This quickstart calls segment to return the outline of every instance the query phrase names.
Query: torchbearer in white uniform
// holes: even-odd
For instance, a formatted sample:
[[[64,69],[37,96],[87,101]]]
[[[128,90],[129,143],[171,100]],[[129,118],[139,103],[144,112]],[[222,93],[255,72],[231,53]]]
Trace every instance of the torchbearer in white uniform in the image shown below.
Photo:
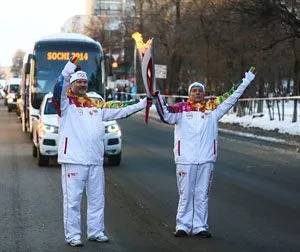
[[[157,91],[155,97],[157,110],[162,121],[171,124],[175,124],[174,139],[174,152],[176,167],[177,184],[179,196],[179,200],[176,219],[176,224],[175,237],[180,237],[188,235],[195,235],[202,238],[210,238],[211,234],[208,230],[208,209],[209,189],[212,181],[214,166],[217,156],[218,130],[218,122],[222,117],[237,101],[251,82],[255,77],[253,66],[246,74],[237,88],[232,88],[229,93],[214,100],[204,101],[205,87],[203,84],[196,82],[190,85],[188,90],[189,98],[187,102],[179,102],[170,107],[165,103],[162,96]]]
[[[77,58],[73,58],[66,65],[62,71],[54,88],[53,103],[60,118],[59,129],[59,138],[58,161],[61,165],[64,217],[64,223],[65,241],[71,246],[82,246],[81,235],[81,219],[80,208],[83,190],[86,188],[87,200],[87,236],[89,240],[100,242],[108,242],[109,238],[104,233],[104,204],[105,200],[104,191],[105,185],[103,165],[104,157],[104,141],[105,129],[103,121],[115,120],[124,118],[145,108],[147,104],[147,97],[136,104],[127,106],[124,102],[119,107],[110,103],[88,98],[86,94],[88,87],[88,77],[85,71],[76,71]]]

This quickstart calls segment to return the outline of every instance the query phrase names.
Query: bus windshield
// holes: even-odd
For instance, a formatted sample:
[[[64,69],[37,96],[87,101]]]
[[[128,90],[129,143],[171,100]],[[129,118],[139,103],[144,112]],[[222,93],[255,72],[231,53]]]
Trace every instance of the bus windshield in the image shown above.
[[[94,91],[101,94],[103,89],[102,62],[103,58],[99,48],[82,43],[83,44],[67,44],[65,41],[63,45],[58,43],[51,45],[42,44],[37,47],[35,51],[34,64],[34,81],[32,91],[32,104],[37,110],[39,107],[42,99],[45,94],[53,91],[53,88],[57,79],[65,65],[71,56],[79,56],[81,69],[86,72],[88,77],[88,91]]]

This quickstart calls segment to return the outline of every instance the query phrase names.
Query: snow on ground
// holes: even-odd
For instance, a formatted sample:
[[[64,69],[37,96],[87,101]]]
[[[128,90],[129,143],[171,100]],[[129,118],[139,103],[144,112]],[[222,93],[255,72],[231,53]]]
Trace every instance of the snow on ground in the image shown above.
[[[246,115],[242,117],[237,117],[235,112],[234,114],[232,109],[225,115],[223,117],[219,122],[226,123],[236,123],[244,127],[256,127],[261,128],[267,130],[278,130],[279,133],[288,133],[292,135],[300,135],[300,104],[298,104],[298,113],[297,122],[293,123],[292,124],[293,104],[291,101],[285,104],[284,113],[284,121],[279,121],[278,113],[274,109],[274,120],[270,120],[269,112],[266,105],[264,106],[263,115],[262,117],[257,117],[253,118],[253,115]]]
[[[223,123],[238,124],[244,127],[255,127],[260,128],[266,130],[275,130],[280,133],[287,133],[291,135],[296,135],[300,136],[300,103],[298,103],[298,108],[297,112],[298,112],[297,122],[293,123],[292,124],[293,105],[293,101],[288,101],[290,102],[285,102],[284,107],[284,120],[279,121],[278,113],[277,108],[274,108],[274,120],[270,120],[269,112],[266,104],[264,104],[263,115],[262,117],[253,117],[253,115],[248,115],[248,111],[246,109],[246,115],[242,117],[237,117],[235,112],[234,113],[232,108],[227,114],[226,113],[220,121]],[[151,106],[151,113],[153,116],[157,116],[155,106]],[[281,104],[280,104],[279,108],[282,109]],[[282,114],[282,111],[279,112]]]

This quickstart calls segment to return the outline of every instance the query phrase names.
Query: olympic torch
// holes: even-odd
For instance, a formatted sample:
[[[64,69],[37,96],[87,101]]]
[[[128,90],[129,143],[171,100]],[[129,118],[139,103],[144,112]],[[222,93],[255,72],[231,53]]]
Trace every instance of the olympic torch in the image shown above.
[[[136,46],[138,52],[139,58],[141,65],[141,71],[144,85],[147,96],[150,97],[156,84],[155,72],[154,55],[153,38],[149,40],[145,43],[143,42],[143,38],[141,34],[137,32],[136,32],[132,34],[132,38],[135,40]],[[147,102],[147,103],[145,115],[145,123],[148,124],[149,110],[150,107],[152,103],[151,101]]]

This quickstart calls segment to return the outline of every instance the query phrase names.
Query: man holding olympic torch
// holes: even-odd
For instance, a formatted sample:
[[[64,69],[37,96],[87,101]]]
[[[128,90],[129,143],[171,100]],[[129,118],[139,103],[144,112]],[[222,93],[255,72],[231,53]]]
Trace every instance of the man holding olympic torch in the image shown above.
[[[226,95],[219,97],[214,104],[210,101],[205,102],[204,98],[205,94],[205,86],[197,82],[190,84],[188,91],[189,98],[187,102],[181,102],[177,103],[172,106],[167,106],[159,92],[156,92],[155,97],[157,110],[162,121],[166,123],[175,125],[174,140],[174,152],[176,167],[176,174],[179,199],[176,220],[176,224],[175,237],[181,237],[189,235],[194,235],[203,238],[210,238],[211,234],[208,230],[208,210],[209,190],[212,182],[214,166],[217,156],[218,130],[218,122],[225,114],[237,101],[255,77],[255,68],[252,66],[236,89],[232,88]]]
[[[105,229],[104,224],[105,184],[103,164],[104,158],[104,142],[105,128],[103,122],[125,118],[151,105],[151,98],[145,98],[132,106],[124,103],[117,104],[101,101],[87,97],[87,94],[89,77],[86,72],[79,70],[77,66],[78,62],[76,58],[72,58],[67,63],[63,69],[54,88],[53,97],[53,103],[59,116],[59,138],[58,161],[61,165],[61,177],[63,193],[64,224],[65,240],[72,247],[82,246],[81,235],[81,214],[80,209],[83,191],[86,189],[87,201],[87,236],[89,240],[99,242],[108,242],[109,238],[104,233]]]

